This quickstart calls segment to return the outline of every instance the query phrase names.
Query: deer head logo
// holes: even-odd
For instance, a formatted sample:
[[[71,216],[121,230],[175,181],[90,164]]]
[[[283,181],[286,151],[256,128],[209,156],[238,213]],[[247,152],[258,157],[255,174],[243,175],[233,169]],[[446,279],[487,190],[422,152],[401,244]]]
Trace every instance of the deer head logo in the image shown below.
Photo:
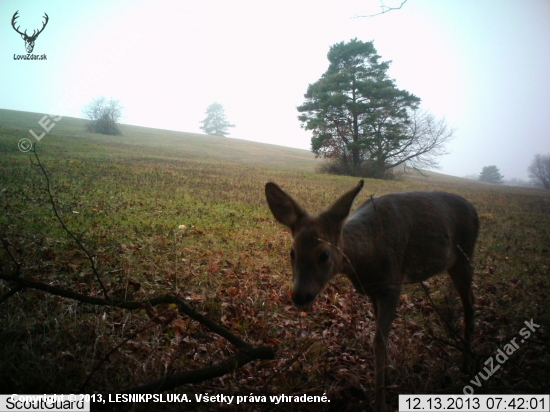
[[[20,32],[19,27],[21,26],[15,27],[16,20],[19,16],[18,15],[18,11],[16,11],[12,18],[12,26],[17,33],[19,33],[25,42],[25,46],[28,54],[33,52],[34,46],[36,40],[39,34],[43,31],[47,24],[49,20],[48,14],[44,13],[45,23],[44,21],[43,26],[39,31],[34,30],[32,35],[30,36],[27,35],[27,30],[24,32]]]

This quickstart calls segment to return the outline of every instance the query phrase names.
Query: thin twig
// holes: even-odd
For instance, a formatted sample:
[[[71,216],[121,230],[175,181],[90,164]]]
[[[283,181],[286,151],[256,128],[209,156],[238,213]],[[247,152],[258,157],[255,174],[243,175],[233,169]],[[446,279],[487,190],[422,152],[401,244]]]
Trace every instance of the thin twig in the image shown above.
[[[9,248],[7,241],[5,241],[3,236],[0,236],[0,240],[2,243],[4,249],[7,253],[11,260],[14,264],[16,268],[16,276],[20,276],[20,271],[22,264],[23,263],[18,262],[12,254]]]
[[[159,393],[173,389],[186,384],[195,384],[231,373],[245,365],[253,360],[271,360],[274,356],[272,348],[265,346],[253,347],[247,352],[239,351],[236,355],[231,358],[214,365],[191,371],[187,371],[170,375],[148,384],[143,385],[128,389],[119,393],[128,394]],[[97,410],[111,409],[117,407],[117,403],[96,403],[92,406]],[[108,399],[108,395],[103,395],[104,399]]]
[[[156,325],[153,320],[151,320],[141,328],[131,334],[121,342],[114,347],[105,354],[103,358],[99,361],[92,371],[88,375],[88,376],[80,388],[79,393],[83,393],[88,383],[104,363],[109,360],[110,356],[124,345],[129,341],[133,339],[137,336],[142,332]]]
[[[397,7],[392,7],[385,5],[382,0],[381,3],[381,7],[382,11],[378,13],[370,15],[357,15],[353,18],[371,18],[380,15],[384,14],[390,11],[397,10],[401,9],[408,0],[402,0],[402,3]]]
[[[187,383],[198,383],[211,378],[220,376],[239,368],[253,360],[260,359],[274,359],[274,350],[268,346],[256,346],[246,342],[194,309],[184,300],[174,295],[159,296],[141,301],[126,301],[109,298],[99,298],[81,294],[40,282],[16,276],[9,276],[0,274],[0,279],[13,282],[21,286],[41,290],[50,294],[67,298],[94,305],[115,307],[132,310],[145,308],[149,306],[156,306],[162,304],[177,304],[179,310],[200,323],[214,333],[224,338],[239,349],[239,353],[233,357],[216,365],[198,370],[179,373],[164,378],[159,381],[127,390],[125,393],[148,393],[155,389],[159,391],[165,391]],[[115,347],[113,351],[126,342],[124,341],[119,346]],[[153,322],[158,316],[151,318]]]
[[[282,374],[283,370],[284,371],[292,365],[308,350],[315,344],[320,341],[324,341],[324,338],[320,338],[310,343],[306,341],[296,355],[292,358],[286,361],[282,367],[276,372],[272,374],[269,379],[264,385],[262,392],[264,393],[267,391],[268,385],[272,382],[274,378]]]
[[[426,294],[431,304],[438,315],[445,324],[450,332],[453,338],[457,341],[461,342],[462,347],[456,346],[450,343],[451,342],[446,342],[447,344],[456,348],[463,352],[469,351],[468,352],[473,355],[472,350],[468,351],[466,344],[461,336],[447,320],[439,310],[432,298],[428,288],[424,283],[425,282],[420,282],[420,283]],[[437,339],[443,342],[443,340]]]
[[[129,389],[124,393],[146,393],[169,390],[187,383],[197,383],[229,373],[256,359],[274,359],[274,350],[268,346],[256,346],[244,341],[210,319],[195,310],[184,300],[174,295],[157,296],[143,301],[127,301],[110,298],[96,268],[94,259],[75,234],[70,231],[59,214],[51,189],[50,179],[37,154],[35,144],[32,150],[40,168],[46,179],[46,186],[52,208],[56,217],[64,229],[86,254],[91,262],[92,269],[104,293],[104,298],[92,297],[26,278],[20,277],[19,264],[10,252],[6,241],[0,237],[2,244],[17,268],[16,275],[5,275],[0,272],[0,279],[17,283],[3,299],[26,287],[43,291],[55,295],[94,305],[115,307],[132,310],[137,309],[145,309],[162,304],[177,304],[179,311],[194,319],[213,332],[224,338],[239,349],[237,355],[216,365],[197,370],[184,372],[166,376],[158,381]],[[117,350],[138,334],[157,323],[160,315],[155,315],[150,318],[150,322],[111,349],[92,371],[83,384],[84,388],[104,362]]]
[[[147,306],[156,306],[162,304],[174,304],[178,305],[179,310],[208,328],[211,331],[224,338],[240,349],[247,349],[250,345],[226,329],[200,313],[194,309],[184,300],[174,295],[165,295],[155,297],[141,301],[128,301],[109,298],[100,298],[82,294],[25,278],[14,276],[9,276],[0,274],[0,279],[14,282],[23,286],[43,291],[55,295],[79,301],[83,303],[91,304],[101,306],[108,306],[131,310],[143,309]]]
[[[2,296],[0,298],[0,304],[4,302],[12,296],[14,295],[21,290],[25,288],[24,286],[20,285],[16,285]]]
[[[34,143],[32,151],[38,163],[38,165],[45,176],[47,185],[46,186],[52,208],[55,215],[58,220],[64,229],[68,234],[75,242],[84,252],[87,256],[91,264],[91,268],[97,279],[103,291],[105,298],[108,298],[108,293],[95,266],[95,262],[93,257],[73,232],[69,230],[64,221],[59,214],[51,190],[51,186],[49,177],[40,160],[36,151],[36,143]]]

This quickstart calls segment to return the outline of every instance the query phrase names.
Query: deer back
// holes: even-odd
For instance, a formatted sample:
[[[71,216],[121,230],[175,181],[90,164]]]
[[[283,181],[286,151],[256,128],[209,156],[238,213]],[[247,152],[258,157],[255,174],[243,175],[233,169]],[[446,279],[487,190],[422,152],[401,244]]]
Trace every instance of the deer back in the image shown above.
[[[342,242],[345,257],[342,270],[350,279],[359,292],[370,294],[378,289],[400,285],[404,281],[420,281],[442,272],[454,265],[458,259],[471,258],[477,237],[479,224],[476,210],[470,203],[460,196],[443,192],[407,192],[387,195],[367,200],[348,219],[343,227]]]

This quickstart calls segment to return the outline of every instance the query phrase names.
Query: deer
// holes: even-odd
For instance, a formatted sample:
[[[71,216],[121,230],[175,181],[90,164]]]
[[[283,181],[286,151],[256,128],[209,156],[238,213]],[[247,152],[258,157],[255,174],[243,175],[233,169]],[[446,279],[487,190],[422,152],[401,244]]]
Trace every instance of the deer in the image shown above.
[[[385,390],[388,356],[388,337],[404,284],[423,281],[447,271],[463,305],[464,333],[463,368],[467,368],[474,329],[474,296],[472,291],[473,271],[472,259],[479,228],[479,219],[475,207],[460,195],[444,192],[409,192],[388,194],[380,197],[372,197],[361,205],[350,215],[351,208],[365,183],[362,179],[357,186],[340,197],[328,209],[317,216],[311,216],[288,194],[272,181],[265,185],[265,193],[268,205],[275,219],[290,229],[293,241],[290,257],[293,274],[292,300],[296,307],[309,307],[333,277],[341,273],[349,279],[357,292],[370,298],[376,319],[373,347],[375,359],[375,382],[374,409],[378,412],[386,411]]]
[[[11,23],[14,30],[19,33],[25,42],[25,46],[28,53],[32,53],[34,48],[35,42],[40,33],[44,30],[49,20],[48,14],[44,13],[45,22],[44,22],[42,27],[37,33],[37,30],[33,30],[33,34],[30,36],[27,35],[27,30],[24,32],[20,32],[19,27],[21,26],[15,27],[16,21],[18,17],[18,10],[13,15]]]

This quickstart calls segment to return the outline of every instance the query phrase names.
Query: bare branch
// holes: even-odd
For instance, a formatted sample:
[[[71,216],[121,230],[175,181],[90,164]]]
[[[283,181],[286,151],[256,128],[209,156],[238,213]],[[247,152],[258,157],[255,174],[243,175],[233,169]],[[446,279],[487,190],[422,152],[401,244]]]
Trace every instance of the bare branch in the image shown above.
[[[15,273],[7,274],[0,270],[0,280],[11,282],[15,284],[7,293],[0,297],[0,302],[4,301],[22,289],[28,288],[42,291],[54,295],[92,305],[105,306],[130,310],[145,310],[150,317],[150,321],[125,338],[108,351],[88,375],[84,381],[82,388],[85,388],[96,373],[109,358],[129,341],[156,324],[167,325],[180,314],[184,314],[197,321],[212,332],[222,337],[238,349],[237,353],[232,357],[220,363],[200,369],[168,375],[157,381],[128,389],[123,393],[142,393],[161,392],[189,383],[198,383],[233,372],[237,369],[250,362],[259,359],[274,359],[274,350],[269,346],[256,346],[243,340],[209,318],[197,311],[184,300],[175,295],[163,295],[140,301],[129,301],[117,299],[109,296],[95,265],[95,260],[92,255],[84,246],[77,235],[70,231],[61,216],[53,196],[49,177],[37,153],[35,144],[32,150],[37,163],[33,162],[31,155],[31,164],[39,167],[46,179],[46,188],[53,211],[57,219],[65,231],[85,253],[91,263],[93,271],[103,291],[104,297],[90,296],[21,276],[20,269],[21,265],[10,251],[8,240],[0,235],[0,240],[6,252],[16,267]],[[157,315],[151,307],[165,304],[175,305],[179,311],[170,309]],[[109,406],[101,405],[94,405],[94,407],[104,408]]]
[[[274,353],[272,348],[268,346],[257,346],[247,345],[247,347],[242,349],[233,357],[215,365],[196,370],[177,373],[151,383],[140,386],[125,391],[122,393],[157,393],[173,389],[182,385],[192,383],[198,383],[231,373],[254,360],[270,360],[274,358]]]
[[[110,298],[111,297],[100,298],[82,294],[40,282],[25,278],[0,274],[0,279],[17,283],[22,286],[39,290],[55,295],[94,305],[115,307],[132,310],[141,309],[149,305],[154,306],[162,304],[174,304],[178,305],[179,310],[205,326],[213,332],[221,336],[238,348],[243,348],[248,346],[249,344],[236,336],[229,331],[194,309],[184,300],[174,295],[166,295],[155,297],[142,301],[128,301]]]
[[[125,393],[140,393],[165,391],[187,383],[197,383],[229,373],[256,359],[274,359],[273,349],[268,346],[255,346],[242,340],[231,332],[195,310],[184,300],[174,295],[167,295],[155,297],[142,301],[126,301],[109,298],[98,298],[81,294],[40,282],[16,276],[8,276],[0,274],[0,279],[13,282],[23,287],[31,288],[67,298],[90,304],[128,309],[143,309],[148,306],[156,306],[162,304],[177,304],[179,310],[200,323],[211,331],[223,337],[239,349],[239,353],[233,357],[216,365],[193,371],[187,371],[172,375],[155,382],[127,390]],[[127,341],[123,341],[107,354],[112,353]],[[147,325],[138,332],[145,330]]]
[[[533,160],[528,168],[529,176],[534,184],[545,188],[546,189],[550,189],[550,154],[546,155],[537,154]]]
[[[14,256],[12,254],[9,248],[8,241],[5,240],[3,236],[0,235],[0,240],[2,243],[4,249],[7,253],[11,260],[14,264],[16,269],[15,272],[16,272],[16,276],[20,276],[20,271],[22,264],[16,260]]]
[[[70,231],[65,224],[65,223],[58,213],[57,207],[51,192],[51,186],[49,177],[43,166],[40,161],[40,160],[36,151],[36,143],[34,143],[32,151],[38,163],[39,167],[45,176],[47,185],[46,186],[52,208],[55,215],[58,220],[66,232],[84,252],[87,256],[91,264],[91,268],[97,279],[103,291],[105,297],[108,298],[108,293],[95,266],[95,262],[94,258],[90,253],[84,246],[80,241],[77,236]]]
[[[389,152],[388,159],[393,159],[389,167],[394,167],[405,164],[413,168],[426,167],[437,168],[438,164],[436,158],[447,153],[445,149],[445,144],[453,138],[455,130],[447,125],[444,119],[437,121],[434,116],[426,112],[419,112],[415,110],[410,117],[411,121],[408,134],[409,138],[399,147],[393,151]]]
[[[125,339],[110,350],[104,355],[103,359],[101,359],[90,373],[82,385],[79,392],[83,394],[88,383],[105,362],[109,360],[111,355],[114,353],[128,342],[136,337],[141,333],[146,330],[156,325],[152,319],[142,327],[136,331],[128,335]]]
[[[370,18],[387,13],[388,12],[401,9],[408,0],[402,0],[401,4],[397,7],[391,7],[384,4],[383,0],[381,0],[381,6],[382,11],[378,13],[369,15],[357,15],[353,18]]]
[[[2,296],[0,298],[0,304],[4,302],[12,296],[14,295],[21,290],[25,288],[25,286],[20,285],[16,285]]]

